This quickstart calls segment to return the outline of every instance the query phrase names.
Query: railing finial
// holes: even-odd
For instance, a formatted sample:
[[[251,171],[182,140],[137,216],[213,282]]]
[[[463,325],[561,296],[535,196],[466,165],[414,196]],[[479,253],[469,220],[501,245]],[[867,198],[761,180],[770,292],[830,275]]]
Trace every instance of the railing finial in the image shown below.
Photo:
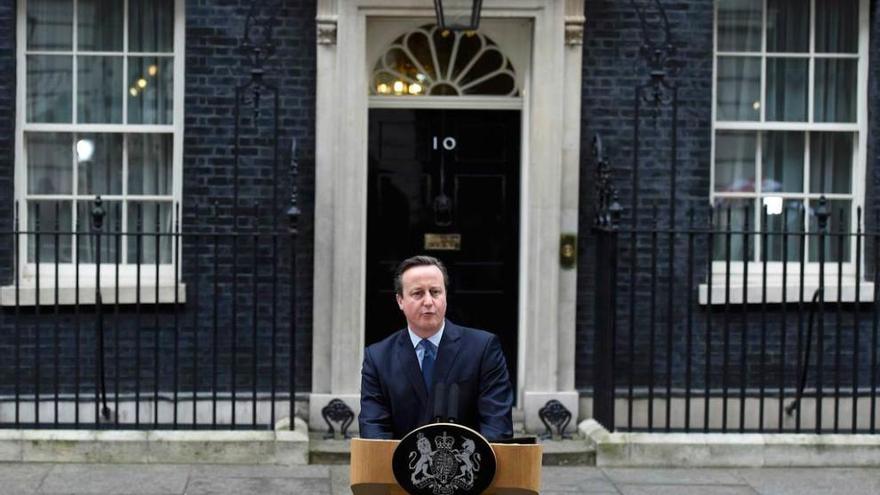
[[[95,200],[94,205],[91,211],[92,223],[93,228],[97,231],[102,230],[104,218],[106,215],[106,211],[103,205],[103,201],[100,195],[98,195]]]
[[[611,169],[605,154],[601,137],[597,132],[593,139],[593,156],[596,161],[596,181],[597,187],[596,210],[594,223],[595,227],[614,229],[618,228],[623,209],[619,201],[618,192],[611,179]]]
[[[828,225],[828,220],[831,215],[831,211],[827,200],[824,195],[819,198],[818,204],[815,210],[815,214],[817,218],[818,227],[820,231],[825,231]]]

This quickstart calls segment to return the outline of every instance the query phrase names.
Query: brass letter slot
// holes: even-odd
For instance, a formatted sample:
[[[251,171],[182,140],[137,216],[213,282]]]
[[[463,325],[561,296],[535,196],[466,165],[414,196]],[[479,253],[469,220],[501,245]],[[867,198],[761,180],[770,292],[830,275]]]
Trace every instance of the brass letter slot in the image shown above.
[[[424,236],[424,249],[427,251],[431,250],[438,251],[459,251],[461,248],[461,234],[436,234],[426,233]]]

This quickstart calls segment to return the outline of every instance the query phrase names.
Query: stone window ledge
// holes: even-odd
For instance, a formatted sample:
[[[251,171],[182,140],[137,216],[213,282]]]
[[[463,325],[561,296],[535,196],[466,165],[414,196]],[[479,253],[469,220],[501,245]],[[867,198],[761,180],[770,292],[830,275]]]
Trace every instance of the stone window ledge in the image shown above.
[[[181,283],[177,283],[177,296],[175,300],[175,286],[173,282],[167,283],[160,282],[158,288],[158,298],[156,284],[141,284],[139,298],[136,284],[129,285],[120,283],[119,287],[102,285],[101,292],[101,297],[103,304],[170,304],[186,302],[186,285]],[[96,290],[94,284],[90,286],[81,284],[78,290],[78,299],[76,287],[63,285],[57,288],[58,305],[63,306],[78,305],[94,305],[96,300]],[[37,290],[32,281],[18,286],[18,307],[32,307],[37,305]],[[8,285],[0,287],[0,307],[16,307],[16,285]],[[40,306],[54,306],[56,294],[54,285],[40,286],[39,295]]]
[[[746,289],[746,295],[745,299],[747,304],[778,304],[783,302],[783,288],[781,281],[773,282],[768,280],[766,290],[766,300],[764,294],[763,287],[759,279],[755,284],[750,280]],[[742,281],[731,281],[728,295],[725,284],[712,284],[711,302],[712,306],[728,304],[740,304],[744,302]],[[856,302],[857,285],[852,281],[844,281],[840,288],[840,301],[846,303]],[[874,282],[863,281],[858,284],[858,301],[864,303],[874,301]],[[785,300],[786,304],[801,302],[801,288],[798,281],[794,284],[788,283],[785,292]],[[835,277],[833,281],[826,279],[824,301],[836,303],[838,299],[838,285]],[[803,293],[803,302],[810,303],[819,285],[818,279],[804,280]],[[699,305],[708,305],[708,295],[709,285],[704,283],[699,285],[698,294]]]

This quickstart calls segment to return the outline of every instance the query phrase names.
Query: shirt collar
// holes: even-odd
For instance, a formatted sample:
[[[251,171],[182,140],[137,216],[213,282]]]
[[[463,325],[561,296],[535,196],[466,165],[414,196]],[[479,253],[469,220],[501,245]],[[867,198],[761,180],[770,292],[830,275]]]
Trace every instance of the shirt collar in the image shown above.
[[[439,346],[445,327],[445,318],[439,330],[435,334],[428,338],[430,342],[439,348]],[[422,338],[415,334],[408,326],[407,329],[411,341],[414,348],[418,346],[419,342],[421,342]]]

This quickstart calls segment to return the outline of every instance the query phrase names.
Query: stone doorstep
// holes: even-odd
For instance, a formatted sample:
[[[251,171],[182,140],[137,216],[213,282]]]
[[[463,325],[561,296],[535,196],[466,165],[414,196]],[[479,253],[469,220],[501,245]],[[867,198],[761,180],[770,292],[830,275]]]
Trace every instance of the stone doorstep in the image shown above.
[[[544,449],[542,464],[550,466],[590,466],[595,465],[595,449],[582,438],[575,435],[573,439],[551,440],[541,441]],[[342,440],[341,438],[325,439],[324,432],[310,432],[309,452],[310,464],[328,464],[347,465],[350,460],[350,440]]]
[[[308,463],[309,438],[307,424],[297,417],[294,431],[287,430],[287,419],[280,421],[275,431],[194,431],[60,430],[0,430],[0,462],[107,463],[216,464],[262,464],[299,465]]]
[[[736,434],[672,433],[610,433],[595,420],[590,419],[579,423],[579,431],[595,449],[596,465],[603,467],[880,467],[880,436],[875,435],[809,434]]]

